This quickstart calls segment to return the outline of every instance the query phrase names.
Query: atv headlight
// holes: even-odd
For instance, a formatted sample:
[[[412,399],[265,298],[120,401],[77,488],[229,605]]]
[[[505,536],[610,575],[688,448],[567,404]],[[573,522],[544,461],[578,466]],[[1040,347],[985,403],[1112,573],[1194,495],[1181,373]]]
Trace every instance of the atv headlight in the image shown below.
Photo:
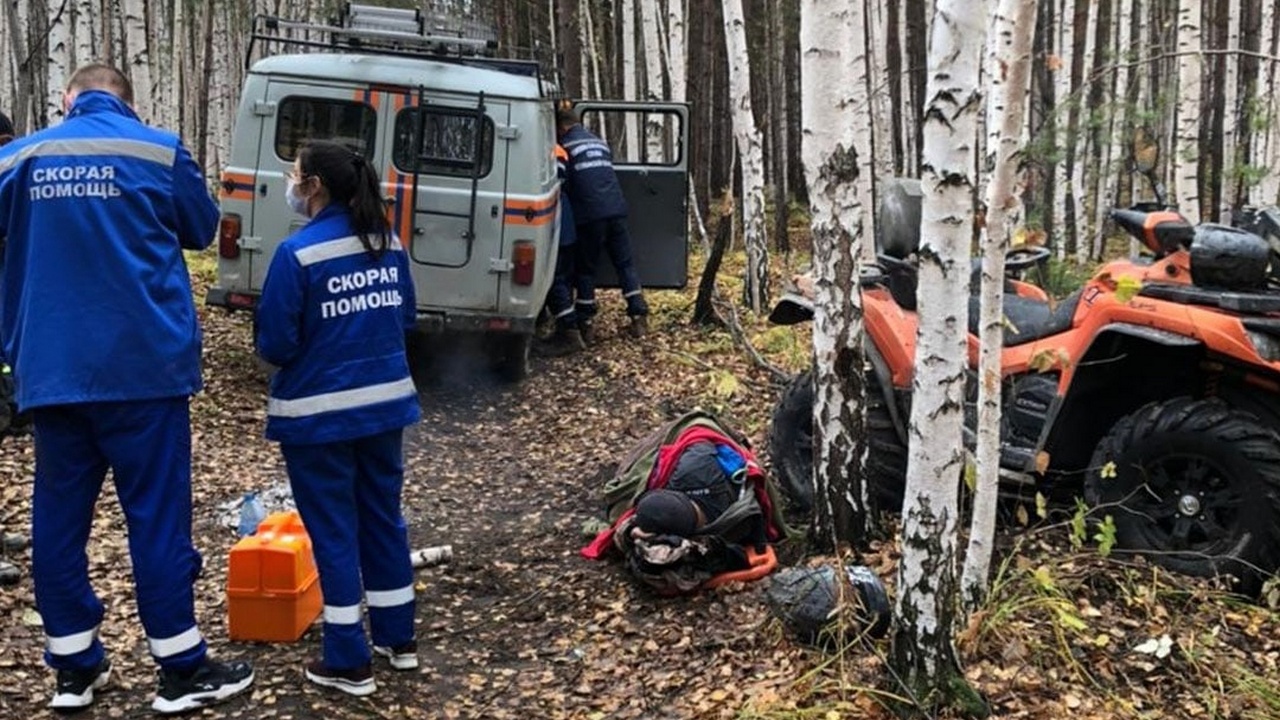
[[[1275,362],[1280,361],[1280,338],[1269,334],[1247,329],[1246,333],[1252,344],[1255,350],[1261,358],[1269,362]]]

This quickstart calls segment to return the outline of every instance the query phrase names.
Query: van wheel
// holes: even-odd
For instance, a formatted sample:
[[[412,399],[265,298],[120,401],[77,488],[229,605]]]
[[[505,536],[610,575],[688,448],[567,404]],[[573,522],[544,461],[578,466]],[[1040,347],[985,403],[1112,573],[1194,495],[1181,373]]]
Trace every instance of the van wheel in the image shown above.
[[[796,377],[775,407],[769,441],[770,454],[779,483],[792,508],[803,513],[811,512],[813,505],[813,431],[814,377],[811,369]],[[865,435],[868,451],[865,481],[869,492],[880,510],[895,513],[901,509],[905,485],[907,462],[907,450],[898,435],[878,377],[872,369],[863,376],[866,408]]]
[[[1146,405],[1117,423],[1095,449],[1084,485],[1085,499],[1099,518],[1110,514],[1115,525],[1115,548],[1150,555],[1150,560],[1173,571],[1198,576],[1235,575],[1241,592],[1254,593],[1277,565],[1275,554],[1280,516],[1280,437],[1251,414],[1233,409],[1218,399],[1200,400],[1184,397]]]
[[[518,383],[527,378],[530,370],[530,352],[534,335],[522,333],[508,335],[495,339],[493,346],[493,369],[500,380],[509,383]]]

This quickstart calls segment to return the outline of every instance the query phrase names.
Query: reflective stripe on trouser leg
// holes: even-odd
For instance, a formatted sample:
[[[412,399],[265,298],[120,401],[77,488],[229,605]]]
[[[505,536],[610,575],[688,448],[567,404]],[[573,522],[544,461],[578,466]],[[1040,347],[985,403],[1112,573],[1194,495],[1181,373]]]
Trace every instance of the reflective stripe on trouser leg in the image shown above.
[[[361,565],[373,645],[394,647],[414,639],[413,623],[415,606],[414,580],[406,527],[401,512],[401,492],[403,483],[402,430],[395,430],[355,441],[358,472],[356,491],[359,516]]]
[[[577,323],[572,296],[572,290],[573,246],[559,246],[553,281],[547,296],[547,307],[557,320],[557,328],[564,329],[575,327]]]
[[[38,407],[33,413],[35,444],[35,474],[32,517],[32,572],[36,601],[47,636],[45,662],[54,669],[85,669],[94,667],[103,659],[104,649],[97,636],[97,629],[103,617],[103,606],[89,583],[86,548],[95,506],[107,468],[106,460],[98,453],[91,424],[80,406]]]
[[[604,227],[602,222],[596,221],[577,225],[577,240],[572,247],[574,254],[573,283],[577,299],[577,308],[582,320],[588,320],[595,312],[594,302],[596,295],[596,273],[602,249]]]
[[[605,232],[604,247],[610,258],[627,304],[627,312],[628,316],[647,315],[649,310],[642,293],[640,280],[633,259],[626,218],[616,218],[605,221]]]
[[[356,477],[354,444],[350,442],[335,442],[316,445],[281,445],[295,501],[312,542],[324,600],[323,663],[331,669],[346,670],[364,666],[371,660],[359,609],[362,596],[360,572],[360,555],[357,542]]]
[[[139,612],[153,656],[162,667],[183,672],[202,664],[207,649],[195,622],[193,584],[201,569],[201,560],[191,541],[191,454],[189,398],[179,397],[158,400],[97,404],[93,410],[98,429],[99,444],[113,470],[114,483],[126,520]]]

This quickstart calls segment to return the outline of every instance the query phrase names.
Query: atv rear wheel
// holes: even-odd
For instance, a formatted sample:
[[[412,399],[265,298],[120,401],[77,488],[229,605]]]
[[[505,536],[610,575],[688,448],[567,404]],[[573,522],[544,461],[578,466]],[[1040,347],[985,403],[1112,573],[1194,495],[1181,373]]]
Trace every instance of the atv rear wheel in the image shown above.
[[[797,376],[788,387],[775,407],[769,440],[770,455],[779,484],[791,507],[800,513],[809,513],[813,506],[813,421],[814,389],[813,371],[809,370]],[[874,371],[865,373],[864,389],[866,408],[865,436],[868,448],[866,484],[881,511],[900,512],[905,485],[907,458],[906,448],[897,434],[883,390]]]
[[[1199,576],[1230,574],[1239,578],[1241,592],[1256,593],[1265,575],[1274,571],[1280,510],[1275,499],[1280,497],[1280,437],[1251,414],[1233,409],[1218,400],[1200,400],[1184,397],[1146,405],[1118,422],[1096,448],[1084,486],[1086,503],[1114,517],[1117,549],[1150,555],[1151,560],[1173,571]]]

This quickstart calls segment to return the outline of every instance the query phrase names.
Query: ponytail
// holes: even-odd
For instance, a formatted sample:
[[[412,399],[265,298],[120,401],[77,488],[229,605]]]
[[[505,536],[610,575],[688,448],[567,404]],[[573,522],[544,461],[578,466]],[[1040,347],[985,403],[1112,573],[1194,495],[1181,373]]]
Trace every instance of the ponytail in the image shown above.
[[[337,143],[329,141],[316,141],[303,147],[299,155],[299,162],[304,174],[317,176],[329,193],[332,201],[347,206],[350,210],[353,228],[367,252],[377,260],[390,246],[390,229],[381,195],[380,181],[376,170],[367,159]]]
[[[352,153],[352,163],[355,174],[355,188],[349,203],[352,213],[353,225],[365,249],[375,258],[379,258],[390,246],[389,228],[377,173],[367,159]]]

